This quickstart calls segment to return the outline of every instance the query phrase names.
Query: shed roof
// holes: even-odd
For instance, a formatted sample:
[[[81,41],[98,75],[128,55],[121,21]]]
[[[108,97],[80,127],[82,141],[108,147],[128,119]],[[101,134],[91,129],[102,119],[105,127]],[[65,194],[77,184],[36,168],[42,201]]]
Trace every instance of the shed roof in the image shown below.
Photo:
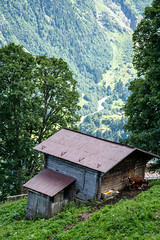
[[[55,195],[62,190],[75,181],[75,179],[71,177],[67,176],[51,170],[49,169],[45,169],[31,179],[23,185],[25,187],[35,191],[38,192],[42,193],[51,197]]]
[[[38,146],[34,147],[35,150],[54,156],[77,164],[82,165],[87,167],[104,173],[108,171],[132,153],[136,151],[145,155],[149,159],[155,157],[159,157],[159,156],[133,147],[113,142],[91,136],[78,132],[67,129],[62,129],[49,138],[38,145]]]

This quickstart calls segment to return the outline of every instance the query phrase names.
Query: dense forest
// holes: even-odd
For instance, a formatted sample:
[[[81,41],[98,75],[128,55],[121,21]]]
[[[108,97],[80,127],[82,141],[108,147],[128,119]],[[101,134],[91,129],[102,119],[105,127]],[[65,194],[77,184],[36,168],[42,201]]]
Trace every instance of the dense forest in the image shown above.
[[[128,89],[129,82],[135,78],[136,73],[132,65],[132,34],[141,18],[145,7],[151,3],[151,0],[141,1],[143,0],[110,0],[84,1],[72,0],[62,1],[42,0],[29,2],[26,0],[5,0],[0,2],[0,46],[4,46],[10,42],[23,45],[25,49],[34,55],[41,55],[45,54],[49,57],[61,57],[68,63],[74,77],[78,81],[77,88],[79,95],[79,105],[82,107],[79,113],[83,118],[83,122],[80,123],[79,129],[84,132],[93,135],[117,141],[121,138],[125,138],[126,134],[122,128],[126,120],[121,109],[130,93]]]

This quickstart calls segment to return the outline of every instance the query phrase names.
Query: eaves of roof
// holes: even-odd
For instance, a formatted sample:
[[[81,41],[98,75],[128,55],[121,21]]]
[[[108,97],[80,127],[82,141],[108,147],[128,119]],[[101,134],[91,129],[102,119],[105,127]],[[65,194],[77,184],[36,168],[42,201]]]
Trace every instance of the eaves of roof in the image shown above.
[[[120,162],[131,154],[136,151],[139,153],[145,154],[150,160],[154,157],[160,158],[160,157],[154,154],[129,146],[101,139],[94,137],[78,132],[66,129],[61,129],[61,130],[34,148],[36,150],[40,152],[44,153],[75,163],[104,173],[107,172]]]

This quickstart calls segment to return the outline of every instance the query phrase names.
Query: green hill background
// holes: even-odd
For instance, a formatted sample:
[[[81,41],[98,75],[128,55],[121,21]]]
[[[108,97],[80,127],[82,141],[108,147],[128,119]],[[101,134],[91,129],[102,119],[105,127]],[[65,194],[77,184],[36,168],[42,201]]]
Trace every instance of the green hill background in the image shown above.
[[[151,0],[98,0],[94,1],[88,0],[34,0],[30,1],[24,0],[4,0],[0,2],[0,46],[13,42],[23,45],[25,49],[34,55],[46,54],[48,56],[62,57],[68,63],[70,68],[74,75],[74,77],[78,82],[77,86],[80,98],[79,104],[82,107],[80,113],[83,117],[79,128],[82,132],[116,141],[121,137],[124,138],[126,135],[122,129],[126,120],[123,113],[120,109],[129,95],[128,88],[128,84],[135,76],[135,72],[131,63],[132,59],[132,34],[141,18],[145,7],[151,3]]]

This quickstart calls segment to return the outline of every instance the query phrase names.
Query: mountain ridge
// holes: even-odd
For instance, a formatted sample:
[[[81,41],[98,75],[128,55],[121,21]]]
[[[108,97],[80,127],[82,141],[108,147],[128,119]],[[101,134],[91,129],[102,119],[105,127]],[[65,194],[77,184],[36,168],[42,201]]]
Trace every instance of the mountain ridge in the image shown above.
[[[120,111],[120,106],[115,108],[114,104],[123,105],[129,93],[127,89],[129,83],[135,76],[135,72],[131,63],[132,47],[131,35],[136,27],[138,21],[142,18],[142,14],[144,7],[151,3],[151,0],[144,1],[140,0],[99,0],[95,1],[61,0],[41,0],[29,2],[26,0],[4,0],[0,5],[0,47],[10,42],[23,45],[30,53],[34,55],[45,54],[49,56],[62,57],[68,64],[75,78],[78,82],[77,86],[80,97],[80,105],[82,108],[79,114],[86,115],[96,112],[98,105],[98,101],[106,96],[110,97],[103,104],[104,109],[100,112],[102,115],[97,115],[101,122],[96,126],[94,120],[92,119],[93,126],[89,126],[88,122],[82,123],[81,130],[89,134],[97,135],[97,131],[101,132],[101,138],[105,130],[110,128],[112,133],[111,125],[101,124],[109,117],[114,121],[117,119],[121,121],[122,116],[118,115]],[[112,140],[118,140],[108,134],[106,137]],[[120,129],[120,137],[122,133]]]

